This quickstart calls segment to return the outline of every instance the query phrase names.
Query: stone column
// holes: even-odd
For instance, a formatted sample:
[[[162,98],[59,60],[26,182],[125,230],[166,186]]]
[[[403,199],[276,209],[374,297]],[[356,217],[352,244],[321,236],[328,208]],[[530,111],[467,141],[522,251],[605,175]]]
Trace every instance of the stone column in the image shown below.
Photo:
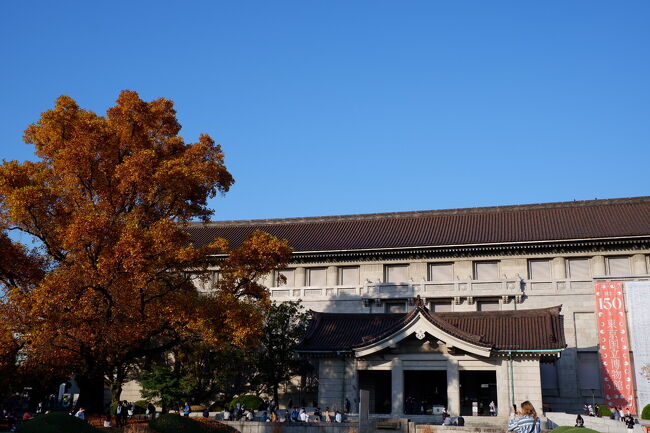
[[[566,278],[566,263],[564,257],[557,257],[552,260],[552,278],[557,280],[561,280]]]
[[[355,358],[344,358],[344,373],[343,396],[340,408],[345,409],[345,401],[346,397],[350,401],[352,413],[356,413],[358,409],[359,397],[358,382],[358,378]]]
[[[602,276],[606,275],[605,262],[605,258],[602,256],[593,256],[591,262],[592,272],[592,276]]]
[[[304,287],[306,282],[306,271],[304,267],[296,267],[295,270],[295,281],[294,286],[297,287]]]
[[[631,257],[631,266],[632,274],[637,275],[643,275],[649,272],[646,268],[646,259],[645,255],[641,254],[636,254]]]
[[[498,416],[509,416],[512,400],[509,375],[509,362],[506,358],[498,361],[498,366],[496,371],[497,389],[497,412]]]
[[[336,266],[328,266],[327,269],[326,283],[328,287],[331,287],[339,285],[338,278],[338,267]]]
[[[447,366],[447,408],[452,416],[460,416],[460,391],[459,372],[458,361],[455,359],[449,359]]]
[[[399,417],[403,416],[404,387],[404,374],[402,361],[398,358],[394,358],[392,361],[391,375],[392,379],[392,392],[391,401],[392,409],[391,411],[393,416]]]
[[[318,402],[321,407],[329,407],[333,411],[340,408],[341,401],[341,397],[343,393],[343,388],[342,384],[344,379],[344,361],[340,358],[322,358],[319,363],[319,383],[318,394],[319,392]]]

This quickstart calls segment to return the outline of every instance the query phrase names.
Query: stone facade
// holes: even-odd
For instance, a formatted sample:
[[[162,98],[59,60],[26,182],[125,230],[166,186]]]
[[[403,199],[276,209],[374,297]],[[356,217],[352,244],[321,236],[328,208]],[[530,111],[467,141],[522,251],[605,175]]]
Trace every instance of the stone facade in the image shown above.
[[[193,235],[200,244],[216,234],[229,239],[230,233],[261,228],[299,245],[292,261],[283,273],[287,276],[287,284],[278,284],[278,274],[267,275],[264,280],[273,301],[300,300],[305,308],[320,312],[343,313],[374,313],[407,312],[415,308],[415,298],[420,297],[432,311],[470,312],[492,310],[519,310],[545,308],[561,305],[567,347],[553,363],[539,357],[489,358],[474,357],[470,359],[442,352],[419,361],[428,368],[445,368],[448,380],[448,406],[459,407],[457,379],[464,369],[492,369],[497,376],[499,408],[510,407],[513,390],[516,401],[530,400],[539,409],[579,411],[585,402],[603,402],[598,367],[598,341],[596,324],[594,282],[650,280],[650,221],[647,217],[650,197],[493,208],[372,215],[215,223],[196,227]],[[346,397],[354,404],[358,395],[359,373],[365,369],[384,369],[392,372],[391,386],[395,395],[402,386],[400,372],[413,367],[417,354],[386,354],[377,354],[381,362],[368,358],[342,357],[317,359],[319,381],[318,400],[319,405],[341,408]],[[403,399],[393,399],[391,411],[395,416],[402,412]],[[402,236],[414,243],[396,247]],[[439,244],[416,242],[431,238],[442,240]],[[359,231],[347,231],[348,225],[358,223]],[[388,231],[389,227],[399,227],[399,234]],[[377,233],[367,227],[376,227],[386,232]],[[433,237],[419,235],[430,229]],[[372,242],[365,242],[363,236],[372,237]],[[353,243],[346,241],[346,236],[355,238]],[[447,228],[455,234],[446,237]]]
[[[477,255],[472,257],[416,258],[364,261],[341,260],[334,265],[330,262],[296,263],[289,269],[295,269],[293,284],[279,287],[275,282],[276,276],[268,276],[266,280],[273,300],[278,301],[301,299],[304,307],[315,311],[357,313],[385,312],[389,308],[409,310],[413,308],[413,300],[418,294],[434,305],[438,302],[449,303],[449,311],[477,311],[484,308],[505,310],[543,308],[561,304],[568,347],[554,365],[543,369],[544,383],[538,370],[532,373],[521,367],[515,368],[515,381],[522,394],[515,391],[518,400],[531,389],[543,389],[543,397],[530,395],[531,401],[542,402],[555,410],[579,410],[585,402],[602,401],[599,378],[592,376],[598,367],[594,364],[589,378],[588,372],[579,372],[580,365],[591,360],[597,364],[597,333],[595,311],[594,281],[624,281],[648,279],[650,250],[643,248],[617,249],[610,251],[589,251],[573,252],[552,250],[537,254]],[[498,278],[488,281],[475,279],[474,263],[497,262]],[[452,281],[431,281],[429,266],[438,263],[451,263],[453,270]],[[395,283],[385,283],[386,267],[392,265],[407,265],[407,280]],[[611,275],[607,263],[610,257],[629,259],[629,273],[625,275]],[[311,286],[305,278],[310,269],[326,269],[327,280],[325,286]],[[359,280],[356,284],[340,285],[340,269],[358,267]],[[549,274],[545,279],[531,278],[531,262],[539,263],[548,262]],[[588,263],[587,274],[571,277],[570,261],[584,258]],[[332,394],[330,380],[320,372],[319,379],[324,392],[333,407],[337,399]],[[499,386],[501,396],[505,387]]]

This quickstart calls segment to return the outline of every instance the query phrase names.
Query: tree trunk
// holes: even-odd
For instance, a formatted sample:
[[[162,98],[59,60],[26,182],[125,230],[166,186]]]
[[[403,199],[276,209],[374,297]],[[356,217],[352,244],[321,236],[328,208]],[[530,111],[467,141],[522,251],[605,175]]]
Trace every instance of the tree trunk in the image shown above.
[[[104,399],[104,377],[103,372],[99,374],[95,373],[75,376],[75,379],[80,389],[80,393],[76,408],[84,408],[87,414],[101,414],[105,412]]]
[[[110,387],[112,399],[111,402],[117,402],[121,400],[122,386],[125,380],[125,372],[123,368],[117,367],[113,376],[109,376],[108,383]]]
[[[114,382],[111,386],[111,395],[112,397],[111,402],[117,402],[121,400],[122,384],[119,382]]]
[[[273,385],[273,398],[277,408],[278,406],[279,408],[279,395],[278,391],[279,387],[279,383],[278,385],[277,383]]]

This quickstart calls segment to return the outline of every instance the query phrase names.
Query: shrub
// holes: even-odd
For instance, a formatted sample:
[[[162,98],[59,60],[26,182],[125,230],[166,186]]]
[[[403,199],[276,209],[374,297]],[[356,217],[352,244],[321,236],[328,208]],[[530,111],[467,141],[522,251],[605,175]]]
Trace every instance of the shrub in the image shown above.
[[[160,433],[233,433],[233,429],[223,424],[213,420],[208,420],[209,422],[195,420],[191,418],[172,414],[164,414],[149,423],[150,427]]]
[[[608,405],[599,405],[599,409],[600,411],[601,417],[608,418],[612,415],[612,413]]]
[[[643,408],[641,415],[641,419],[648,420],[650,420],[650,403]]]
[[[147,406],[149,401],[145,400],[139,400],[134,403],[135,409],[134,413],[139,414],[144,414],[146,411]]]
[[[263,400],[259,397],[254,395],[242,395],[237,397],[230,402],[230,407],[234,407],[238,402],[242,404],[244,408],[248,409],[252,409],[256,410],[263,409],[263,404],[264,404]]]
[[[88,424],[88,423],[66,413],[62,412],[52,412],[52,413],[40,415],[33,419],[28,421],[17,428],[17,432],[22,433],[99,433],[103,431]]]

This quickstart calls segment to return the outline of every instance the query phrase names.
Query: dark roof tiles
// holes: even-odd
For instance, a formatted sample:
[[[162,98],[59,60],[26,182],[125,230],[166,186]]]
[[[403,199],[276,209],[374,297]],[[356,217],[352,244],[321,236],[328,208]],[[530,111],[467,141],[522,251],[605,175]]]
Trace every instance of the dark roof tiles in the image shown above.
[[[225,238],[233,248],[239,245],[255,230],[260,229],[270,233],[281,239],[286,239],[295,252],[326,251],[488,244],[644,236],[650,235],[650,197],[633,198],[494,207],[394,213],[266,220],[232,221],[190,224],[188,230],[195,245],[205,245],[217,237]]]
[[[422,307],[418,307],[409,313],[399,314],[380,314],[312,313],[312,320],[305,336],[296,349],[304,351],[347,351],[374,343],[388,337],[405,326],[420,313],[437,327],[445,332],[470,343],[496,350],[558,350],[566,347],[563,326],[563,319],[560,313],[560,307],[512,311],[433,313]]]

